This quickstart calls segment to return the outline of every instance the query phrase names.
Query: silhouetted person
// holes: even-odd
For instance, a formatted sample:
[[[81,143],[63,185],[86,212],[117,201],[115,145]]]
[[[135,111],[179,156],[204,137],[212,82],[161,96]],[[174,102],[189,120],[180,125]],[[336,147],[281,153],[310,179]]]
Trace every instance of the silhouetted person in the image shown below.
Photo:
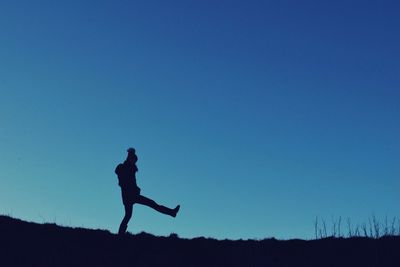
[[[145,205],[152,208],[161,213],[175,217],[180,209],[180,204],[173,209],[163,206],[158,204],[153,200],[139,194],[141,190],[137,185],[136,180],[136,173],[138,170],[136,163],[138,159],[135,153],[135,148],[130,148],[126,151],[128,152],[127,159],[116,167],[115,172],[118,175],[119,185],[121,187],[122,199],[125,209],[125,215],[120,225],[118,233],[120,235],[125,233],[128,226],[128,223],[132,215],[133,207],[135,203]]]

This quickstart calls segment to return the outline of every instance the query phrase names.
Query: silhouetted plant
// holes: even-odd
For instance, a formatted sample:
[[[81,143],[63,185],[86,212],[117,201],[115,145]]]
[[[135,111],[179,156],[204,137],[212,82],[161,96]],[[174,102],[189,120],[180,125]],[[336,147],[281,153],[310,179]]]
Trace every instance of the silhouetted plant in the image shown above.
[[[341,216],[336,221],[333,216],[330,223],[332,223],[331,230],[331,234],[327,233],[327,227],[326,223],[324,219],[320,219],[316,217],[314,225],[315,238],[320,239],[330,237],[337,237],[335,238],[344,237],[350,238],[355,237],[362,237],[373,238],[378,239],[382,237],[393,236],[400,236],[400,219],[395,217],[390,221],[386,215],[383,223],[379,222],[375,215],[372,215],[371,218],[368,218],[368,225],[364,223],[360,225],[358,224],[352,224],[351,219],[347,217],[347,234],[342,235],[341,228]]]
[[[352,237],[353,236],[351,224],[350,218],[347,218],[348,232],[348,237]]]
[[[364,222],[362,225],[362,230],[365,237],[368,237],[367,226]]]
[[[169,236],[170,239],[178,239],[179,238],[178,234],[174,233],[171,233]]]
[[[332,236],[339,236],[340,238],[341,234],[340,230],[341,226],[341,218],[340,216],[338,221],[337,223],[332,215],[331,222],[332,220]]]

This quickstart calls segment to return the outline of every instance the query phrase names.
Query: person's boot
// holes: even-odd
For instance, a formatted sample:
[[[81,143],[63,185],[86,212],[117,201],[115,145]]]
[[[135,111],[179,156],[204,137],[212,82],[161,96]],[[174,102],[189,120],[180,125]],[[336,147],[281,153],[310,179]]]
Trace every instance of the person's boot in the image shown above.
[[[179,212],[180,206],[181,205],[177,205],[172,211],[172,212],[171,216],[175,218],[178,212]]]
[[[124,235],[126,232],[128,226],[126,225],[128,224],[121,224],[119,228],[118,235]]]

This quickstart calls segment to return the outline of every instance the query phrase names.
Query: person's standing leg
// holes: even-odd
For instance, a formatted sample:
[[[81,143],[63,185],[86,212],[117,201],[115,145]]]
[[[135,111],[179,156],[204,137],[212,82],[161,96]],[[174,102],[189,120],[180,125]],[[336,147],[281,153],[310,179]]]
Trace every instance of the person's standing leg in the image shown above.
[[[128,225],[128,223],[132,216],[133,206],[133,204],[127,204],[129,205],[124,205],[125,209],[125,215],[120,225],[118,233],[120,235],[124,234],[126,232]]]
[[[148,198],[141,195],[139,195],[136,201],[136,203],[144,205],[150,207],[159,212],[170,216],[175,217],[178,212],[180,208],[180,205],[177,206],[173,209],[157,204],[154,200]]]

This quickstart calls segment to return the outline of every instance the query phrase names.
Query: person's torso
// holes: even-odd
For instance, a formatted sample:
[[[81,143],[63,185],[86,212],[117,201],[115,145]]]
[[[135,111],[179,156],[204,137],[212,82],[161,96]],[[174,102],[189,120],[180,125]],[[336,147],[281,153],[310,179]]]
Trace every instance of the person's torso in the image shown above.
[[[120,184],[121,188],[136,188],[137,186],[136,179],[136,175],[137,169],[135,165],[132,165],[126,162],[125,161],[122,165],[121,173],[122,174],[118,175],[119,182],[119,186]]]

